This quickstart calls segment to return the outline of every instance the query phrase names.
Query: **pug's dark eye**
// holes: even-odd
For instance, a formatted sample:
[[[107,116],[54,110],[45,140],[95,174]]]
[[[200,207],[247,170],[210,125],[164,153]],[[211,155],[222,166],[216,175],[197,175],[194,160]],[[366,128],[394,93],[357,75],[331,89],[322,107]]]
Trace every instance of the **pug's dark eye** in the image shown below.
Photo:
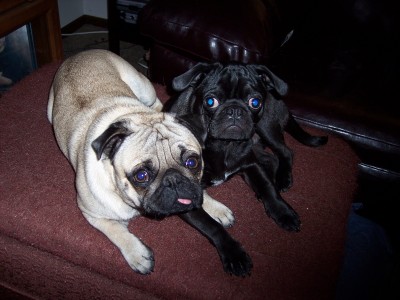
[[[251,108],[253,109],[257,109],[261,107],[261,103],[260,99],[256,98],[250,98],[249,101],[249,103],[248,103]]]
[[[144,183],[148,181],[149,181],[149,175],[146,169],[141,169],[132,175],[134,176],[132,177],[135,183]]]
[[[199,166],[199,162],[198,158],[194,157],[189,157],[185,162],[185,166],[189,169],[195,169]]]
[[[212,97],[208,98],[205,101],[206,106],[210,108],[216,108],[219,104],[218,100],[215,98],[210,98]]]

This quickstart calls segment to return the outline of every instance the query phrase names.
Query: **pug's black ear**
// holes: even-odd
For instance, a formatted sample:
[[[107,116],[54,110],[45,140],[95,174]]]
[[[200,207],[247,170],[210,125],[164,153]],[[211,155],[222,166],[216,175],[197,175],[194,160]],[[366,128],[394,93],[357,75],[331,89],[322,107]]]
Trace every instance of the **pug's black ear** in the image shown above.
[[[213,64],[205,63],[199,63],[194,66],[194,67],[190,69],[186,72],[174,78],[172,82],[172,86],[174,90],[179,92],[184,90],[185,89],[190,86],[194,86],[197,83],[203,78],[205,74],[209,73],[212,70],[216,68],[222,64],[216,63],[211,63]]]
[[[112,160],[115,154],[125,138],[133,132],[127,129],[124,122],[117,122],[112,124],[97,138],[93,141],[91,145],[96,154],[97,159],[100,160],[103,155]]]
[[[288,85],[265,66],[263,65],[250,65],[250,69],[251,68],[260,76],[261,76],[262,80],[266,83],[268,90],[273,90],[277,92],[280,96],[283,96],[287,94],[288,90]]]

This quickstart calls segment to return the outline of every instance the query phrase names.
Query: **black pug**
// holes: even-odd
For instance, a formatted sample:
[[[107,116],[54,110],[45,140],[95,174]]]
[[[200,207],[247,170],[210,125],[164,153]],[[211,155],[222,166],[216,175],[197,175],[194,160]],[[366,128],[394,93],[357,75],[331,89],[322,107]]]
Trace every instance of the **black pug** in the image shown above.
[[[199,63],[185,73],[175,78],[172,84],[173,89],[179,93],[168,101],[164,107],[165,111],[175,113],[178,118],[191,129],[203,145],[204,172],[202,182],[204,188],[222,183],[235,174],[240,174],[251,187],[263,204],[268,215],[281,227],[289,231],[299,231],[301,222],[298,215],[290,205],[281,197],[280,192],[288,189],[292,184],[292,152],[286,145],[284,139],[284,130],[300,142],[309,146],[319,146],[327,143],[327,137],[312,136],[300,127],[280,97],[286,94],[288,89],[287,84],[272,73],[267,67],[260,65],[247,65],[235,63],[223,65],[219,63]],[[207,213],[223,225],[233,225],[233,219],[230,210],[224,207],[229,220],[224,222],[219,216],[221,211],[215,213],[215,199],[207,201],[206,192],[203,209],[182,215],[183,219],[202,232],[216,245],[225,244],[225,240],[229,240],[231,245],[233,244],[229,235],[218,226],[218,235],[214,233],[216,222],[211,221]],[[251,270],[251,261],[238,244],[233,247],[238,255],[229,258],[231,250],[222,251],[217,247],[226,271],[238,275],[244,275]],[[224,259],[228,255],[232,271]],[[206,209],[205,205],[213,201],[213,205]],[[273,155],[264,149],[271,148]]]

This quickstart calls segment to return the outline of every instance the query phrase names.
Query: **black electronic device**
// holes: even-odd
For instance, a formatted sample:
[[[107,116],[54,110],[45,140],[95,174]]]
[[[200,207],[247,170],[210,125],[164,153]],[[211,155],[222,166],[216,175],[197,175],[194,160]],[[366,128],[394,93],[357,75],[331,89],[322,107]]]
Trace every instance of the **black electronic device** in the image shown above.
[[[120,41],[124,41],[142,45],[147,42],[140,36],[137,24],[140,10],[151,0],[108,0],[108,19],[109,41],[109,46],[110,50],[117,54],[120,54]]]
[[[125,0],[117,0],[116,2],[120,20],[124,22],[132,24],[136,24],[137,23],[139,11],[150,1],[148,0],[137,0],[133,1]]]

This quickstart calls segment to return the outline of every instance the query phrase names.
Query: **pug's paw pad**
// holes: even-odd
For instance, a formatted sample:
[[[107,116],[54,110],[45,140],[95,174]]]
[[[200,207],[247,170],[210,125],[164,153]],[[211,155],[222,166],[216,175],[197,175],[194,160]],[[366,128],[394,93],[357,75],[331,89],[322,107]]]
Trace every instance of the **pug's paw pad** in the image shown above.
[[[270,212],[270,217],[275,221],[277,225],[286,230],[292,232],[296,232],[300,231],[301,223],[301,221],[298,214],[292,208],[288,207],[287,208],[287,209],[280,211]]]
[[[276,183],[277,189],[281,192],[285,192],[289,190],[292,187],[293,183],[292,173],[290,171],[286,172],[280,172],[278,171],[276,178]]]
[[[219,250],[220,258],[221,258],[224,270],[229,274],[242,277],[249,276],[251,272],[253,265],[251,258],[237,241],[232,240],[231,243],[227,243]]]
[[[154,258],[152,250],[144,245],[141,246],[143,247],[133,247],[133,249],[127,253],[123,253],[124,256],[126,260],[132,269],[136,272],[144,275],[149,274],[153,272],[154,266]]]
[[[212,218],[225,227],[230,227],[234,225],[235,219],[233,213],[228,207],[221,203],[215,200],[203,204],[203,208]]]

